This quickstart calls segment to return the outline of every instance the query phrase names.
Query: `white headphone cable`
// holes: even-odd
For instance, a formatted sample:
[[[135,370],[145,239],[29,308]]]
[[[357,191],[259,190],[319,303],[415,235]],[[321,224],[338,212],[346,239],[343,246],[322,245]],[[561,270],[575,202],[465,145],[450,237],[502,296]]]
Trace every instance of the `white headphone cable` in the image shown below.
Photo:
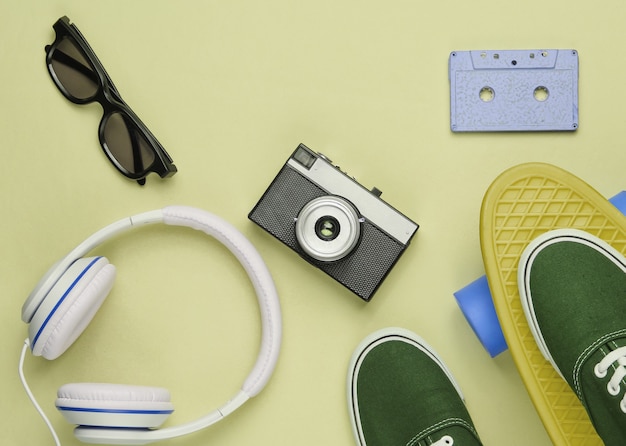
[[[47,417],[42,409],[37,402],[26,381],[23,370],[25,355],[30,345],[30,341],[27,337],[24,342],[21,353],[19,363],[18,370],[21,382],[29,398],[35,407],[37,411],[43,419],[51,433],[54,439],[57,446],[61,446],[59,439],[51,423]]]

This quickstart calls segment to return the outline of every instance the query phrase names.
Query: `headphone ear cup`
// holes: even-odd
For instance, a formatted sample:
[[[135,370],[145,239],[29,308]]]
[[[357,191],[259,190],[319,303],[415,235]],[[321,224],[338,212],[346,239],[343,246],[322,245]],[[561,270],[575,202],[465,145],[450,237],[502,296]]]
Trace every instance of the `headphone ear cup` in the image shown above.
[[[83,331],[92,319],[113,286],[116,271],[114,266],[103,256],[77,259],[61,276],[47,295],[33,317],[29,326],[29,333],[32,351],[35,356],[41,356],[50,360],[55,359],[68,349]]]
[[[169,391],[163,388],[154,387],[88,383],[75,383],[62,386],[58,391],[55,405],[69,423],[84,426],[124,428],[158,428],[174,410]]]

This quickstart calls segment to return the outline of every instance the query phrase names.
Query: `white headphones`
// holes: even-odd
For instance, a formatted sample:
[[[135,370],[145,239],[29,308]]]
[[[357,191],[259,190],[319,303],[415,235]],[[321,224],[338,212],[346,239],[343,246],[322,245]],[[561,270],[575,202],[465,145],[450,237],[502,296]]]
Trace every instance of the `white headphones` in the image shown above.
[[[262,325],[262,337],[259,355],[254,366],[238,392],[221,407],[194,421],[176,426],[157,429],[173,411],[168,390],[160,388],[106,384],[68,384],[59,388],[56,406],[70,423],[78,425],[74,432],[77,438],[86,443],[125,445],[138,445],[185,435],[207,427],[221,420],[261,391],[270,378],[278,359],[282,335],[281,312],[277,294],[271,275],[255,248],[236,228],[214,214],[198,209],[180,206],[173,206],[159,210],[147,212],[126,218],[105,227],[88,238],[50,269],[33,290],[22,308],[22,320],[29,324],[29,339],[25,342],[31,347],[33,355],[52,360],[61,355],[78,337],[90,322],[114,284],[115,268],[105,257],[82,257],[97,246],[116,235],[136,226],[157,223],[189,227],[202,231],[218,240],[230,250],[243,266],[253,284],[259,302]]]

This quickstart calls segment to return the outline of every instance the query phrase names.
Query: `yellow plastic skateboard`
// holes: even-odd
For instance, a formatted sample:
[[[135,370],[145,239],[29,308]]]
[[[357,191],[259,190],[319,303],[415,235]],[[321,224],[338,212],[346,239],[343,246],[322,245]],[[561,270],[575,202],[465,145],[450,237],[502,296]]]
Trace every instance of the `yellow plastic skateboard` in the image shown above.
[[[569,172],[548,164],[530,163],[514,167],[501,174],[488,189],[483,200],[480,223],[481,248],[490,291],[503,333],[518,370],[537,411],[554,445],[590,446],[603,444],[597,435],[582,405],[567,384],[544,358],[538,349],[528,326],[520,301],[517,282],[517,269],[520,255],[529,242],[544,232],[558,228],[575,228],[584,230],[604,240],[622,253],[626,255],[626,217],[604,197],[583,181]]]

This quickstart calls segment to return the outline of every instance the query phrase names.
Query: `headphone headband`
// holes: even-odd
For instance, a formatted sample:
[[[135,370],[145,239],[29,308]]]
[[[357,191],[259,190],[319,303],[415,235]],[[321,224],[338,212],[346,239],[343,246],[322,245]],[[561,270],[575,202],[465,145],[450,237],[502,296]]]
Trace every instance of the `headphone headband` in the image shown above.
[[[152,430],[143,430],[104,428],[80,426],[75,429],[75,435],[84,442],[106,444],[145,444],[153,441],[181,436],[210,426],[234,411],[246,401],[260,392],[269,380],[277,363],[281,343],[282,331],[281,313],[277,292],[269,271],[253,245],[232,225],[214,214],[195,208],[183,206],[171,206],[160,210],[146,212],[122,219],[103,228],[89,237],[53,266],[40,281],[31,293],[22,308],[22,319],[26,322],[31,322],[33,316],[57,281],[72,264],[96,247],[109,239],[134,227],[157,223],[163,223],[168,225],[189,227],[203,232],[211,236],[224,245],[239,261],[253,284],[259,304],[262,326],[262,337],[258,356],[253,368],[245,380],[241,388],[230,400],[219,408],[196,420],[182,425]]]
[[[210,213],[193,208],[180,206],[172,206],[163,209],[163,220],[166,224],[178,226],[185,226],[202,231],[218,240],[234,254],[246,271],[254,287],[259,303],[263,330],[260,354],[252,371],[241,389],[251,397],[259,393],[269,379],[278,358],[282,334],[281,313],[276,289],[269,271],[255,248],[242,234],[226,221]]]

